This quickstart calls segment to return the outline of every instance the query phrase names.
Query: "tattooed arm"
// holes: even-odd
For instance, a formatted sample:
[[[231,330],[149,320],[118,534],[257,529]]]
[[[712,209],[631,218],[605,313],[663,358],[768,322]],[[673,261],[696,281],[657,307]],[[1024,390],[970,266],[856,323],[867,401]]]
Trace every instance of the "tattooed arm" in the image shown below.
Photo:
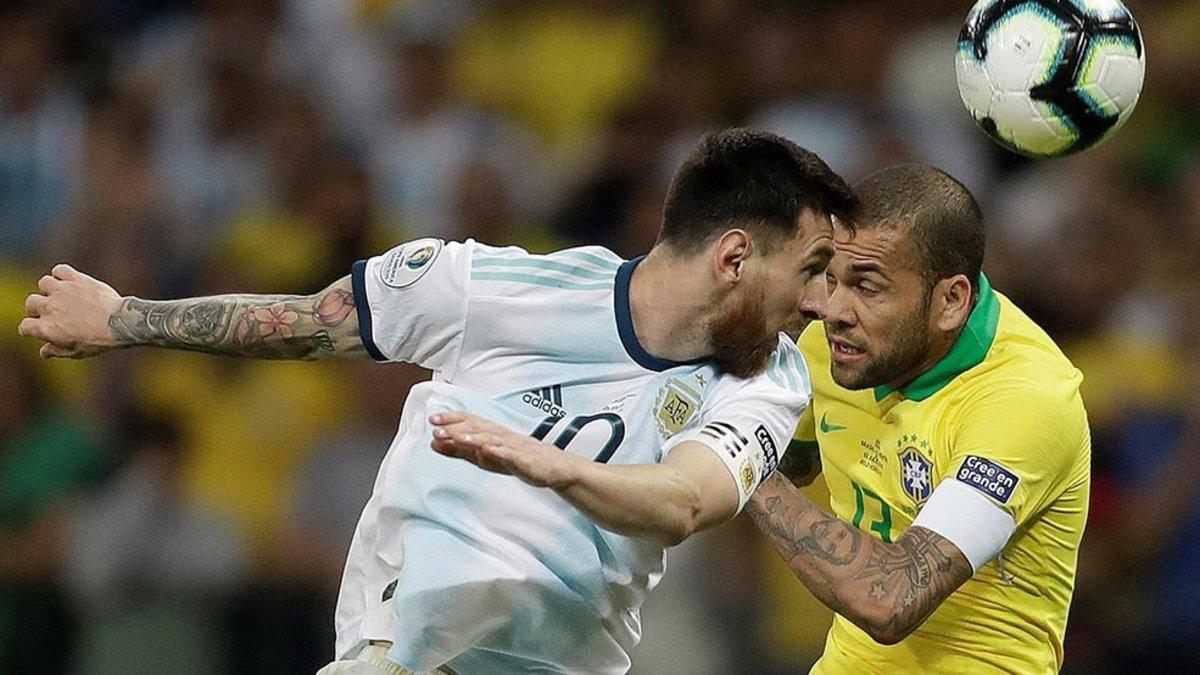
[[[782,475],[775,473],[758,489],[746,508],[757,526],[763,531],[799,580],[824,604],[856,624],[880,644],[895,644],[916,629],[940,604],[973,574],[967,558],[948,540],[920,526],[908,528],[894,543],[884,542],[862,532],[834,516],[828,515],[793,487]]]
[[[42,340],[42,357],[86,358],[115,348],[143,345],[265,359],[311,359],[334,356],[367,356],[360,339],[350,279],[345,277],[319,293],[308,296],[274,295],[227,295],[167,301],[151,301],[121,296],[111,287],[66,265],[58,265],[38,282],[40,293],[31,295],[26,300],[27,317],[20,322],[19,333]]]

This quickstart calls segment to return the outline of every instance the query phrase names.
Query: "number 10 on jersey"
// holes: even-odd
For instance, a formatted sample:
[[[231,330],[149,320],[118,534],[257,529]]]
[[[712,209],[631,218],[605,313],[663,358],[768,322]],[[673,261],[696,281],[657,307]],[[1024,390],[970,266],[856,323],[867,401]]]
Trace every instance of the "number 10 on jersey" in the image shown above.
[[[557,436],[552,444],[560,449],[565,450],[583,428],[592,423],[599,422],[607,422],[609,426],[609,437],[593,460],[602,463],[607,463],[616,451],[624,438],[625,432],[624,422],[619,415],[611,412],[603,412],[595,415],[580,415],[573,418]],[[545,418],[530,435],[540,441],[544,441],[546,437],[563,417],[552,415]]]

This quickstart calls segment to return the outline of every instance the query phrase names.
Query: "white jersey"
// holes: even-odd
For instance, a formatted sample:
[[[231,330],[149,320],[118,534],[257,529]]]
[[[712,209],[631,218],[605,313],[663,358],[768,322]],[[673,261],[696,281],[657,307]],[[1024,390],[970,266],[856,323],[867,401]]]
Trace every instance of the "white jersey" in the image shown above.
[[[337,608],[337,653],[350,658],[369,640],[393,641],[389,659],[418,672],[446,664],[460,674],[509,672],[624,673],[630,666],[628,652],[640,639],[639,608],[664,571],[664,548],[657,540],[624,536],[602,529],[553,492],[434,453],[428,415],[439,410],[464,409],[593,460],[613,464],[657,464],[683,433],[708,444],[728,466],[743,503],[775,467],[811,395],[809,376],[796,346],[782,334],[767,371],[751,380],[719,374],[709,362],[676,363],[651,356],[638,344],[629,311],[628,284],[638,260],[626,261],[601,247],[584,247],[536,256],[519,249],[423,239],[354,265],[352,280],[363,342],[374,359],[411,361],[434,370],[433,381],[415,386],[406,400],[398,432],[382,464],[350,549]]]

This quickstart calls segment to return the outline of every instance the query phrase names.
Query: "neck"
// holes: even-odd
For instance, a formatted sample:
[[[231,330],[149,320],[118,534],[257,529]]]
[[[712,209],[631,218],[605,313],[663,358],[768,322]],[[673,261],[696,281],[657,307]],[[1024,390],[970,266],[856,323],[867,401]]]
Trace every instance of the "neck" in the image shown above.
[[[967,326],[970,316],[978,302],[977,296],[972,299],[971,309],[960,325],[954,330],[946,334],[936,337],[932,340],[923,359],[913,368],[900,377],[889,383],[888,386],[897,390],[901,389],[931,369],[947,356]]]
[[[888,387],[896,390],[900,390],[931,369],[948,354],[962,329],[960,329],[944,338],[932,342],[924,357],[912,368],[899,377],[888,383]]]
[[[712,347],[705,328],[713,317],[709,298],[710,290],[704,285],[702,276],[696,274],[695,268],[698,262],[692,258],[680,257],[657,246],[635,269],[630,281],[629,302],[634,331],[638,341],[647,352],[658,358],[674,361],[689,361],[711,355]]]

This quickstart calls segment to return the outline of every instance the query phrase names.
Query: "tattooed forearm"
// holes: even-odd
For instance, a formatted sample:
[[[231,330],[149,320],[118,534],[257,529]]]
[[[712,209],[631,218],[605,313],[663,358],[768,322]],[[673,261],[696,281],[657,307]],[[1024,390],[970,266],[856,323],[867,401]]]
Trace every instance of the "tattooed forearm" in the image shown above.
[[[358,335],[357,317],[349,281],[347,277],[314,296],[262,295],[230,295],[169,301],[150,301],[134,298],[125,299],[118,310],[109,317],[109,327],[116,341],[123,346],[148,345],[218,354],[270,359],[314,359],[324,356],[365,354]]]
[[[902,639],[918,626],[955,590],[971,576],[971,567],[960,551],[947,540],[933,532],[919,527],[910,528],[894,543],[881,541],[824,512],[777,475],[766,481],[746,507],[756,524],[767,536],[801,582],[823,602],[861,627],[880,643],[891,644]]]
[[[964,556],[949,541],[929,530],[919,527],[913,527],[906,531],[893,546],[877,541],[865,565],[855,576],[855,581],[868,584],[867,592],[871,599],[883,608],[883,623],[874,627],[882,635],[903,637],[927,618],[941,602],[970,577],[971,569]]]

